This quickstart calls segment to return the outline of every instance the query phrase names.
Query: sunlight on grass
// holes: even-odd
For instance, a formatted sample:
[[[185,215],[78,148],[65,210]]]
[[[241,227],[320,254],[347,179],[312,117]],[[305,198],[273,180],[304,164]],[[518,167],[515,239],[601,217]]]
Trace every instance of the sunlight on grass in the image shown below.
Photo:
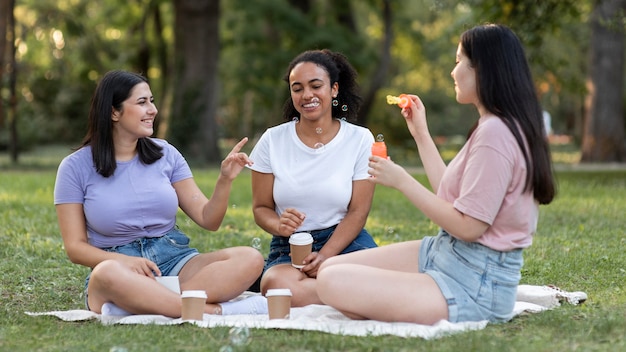
[[[539,285],[552,284],[567,290],[581,290],[588,294],[589,300],[581,306],[564,305],[548,312],[521,316],[508,323],[489,325],[484,330],[455,335],[431,341],[390,337],[345,337],[305,331],[251,329],[253,343],[243,350],[278,350],[295,346],[315,346],[316,350],[475,350],[558,351],[565,350],[614,351],[626,349],[624,334],[626,330],[626,257],[623,253],[626,246],[626,226],[624,220],[626,205],[626,169],[597,171],[561,171],[557,173],[559,192],[553,204],[541,207],[537,233],[530,248],[525,251],[522,283]],[[89,269],[70,263],[64,251],[56,220],[52,197],[56,166],[34,167],[49,163],[33,161],[30,167],[0,171],[0,291],[3,307],[0,317],[0,351],[57,351],[108,350],[115,346],[127,346],[129,351],[144,350],[146,346],[158,346],[163,350],[183,350],[195,351],[218,350],[228,342],[228,328],[199,329],[193,326],[105,326],[97,322],[66,323],[50,318],[35,318],[25,315],[24,311],[83,309],[83,284]],[[251,246],[257,237],[261,241],[261,253],[267,255],[271,237],[255,224],[251,209],[250,171],[246,170],[234,181],[228,211],[220,229],[214,233],[201,229],[180,211],[177,216],[179,226],[191,239],[193,245],[203,252],[236,245]],[[380,246],[437,234],[438,228],[397,191],[377,185],[371,212],[366,227]],[[194,176],[201,189],[210,195],[218,174],[217,169],[194,169]],[[418,180],[427,186],[425,174],[415,174]],[[24,340],[23,336],[38,336]]]

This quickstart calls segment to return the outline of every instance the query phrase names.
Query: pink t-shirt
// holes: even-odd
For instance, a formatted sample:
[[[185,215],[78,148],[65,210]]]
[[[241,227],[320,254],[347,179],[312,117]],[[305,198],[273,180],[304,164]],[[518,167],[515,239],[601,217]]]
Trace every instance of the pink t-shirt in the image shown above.
[[[508,251],[519,248],[530,247],[535,232],[538,218],[538,204],[535,200],[532,192],[523,192],[527,170],[523,155],[513,135],[508,128],[497,116],[484,116],[479,119],[479,124],[467,142],[448,166],[442,178],[438,191],[438,196],[453,203],[457,210],[467,215],[491,225],[477,241],[490,248],[501,251]]]

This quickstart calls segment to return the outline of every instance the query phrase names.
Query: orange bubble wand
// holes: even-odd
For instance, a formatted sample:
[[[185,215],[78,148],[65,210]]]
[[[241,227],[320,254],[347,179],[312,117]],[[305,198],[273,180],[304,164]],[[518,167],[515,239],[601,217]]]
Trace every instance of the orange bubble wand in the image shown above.
[[[390,105],[397,105],[401,108],[407,108],[411,106],[411,100],[408,95],[404,94],[400,94],[399,96],[395,96],[389,95],[386,96],[387,102]]]
[[[376,142],[374,142],[371,149],[372,155],[381,157],[382,158],[386,159],[387,157],[387,148],[382,134],[378,134],[376,138]]]

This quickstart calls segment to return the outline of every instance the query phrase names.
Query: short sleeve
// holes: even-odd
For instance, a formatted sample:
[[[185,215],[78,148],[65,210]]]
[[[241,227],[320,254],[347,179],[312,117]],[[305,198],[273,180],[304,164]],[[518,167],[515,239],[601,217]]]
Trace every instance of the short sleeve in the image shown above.
[[[369,168],[369,158],[371,155],[371,148],[374,142],[374,138],[372,134],[368,129],[364,128],[359,128],[362,132],[362,142],[354,168],[354,174],[353,179],[354,181],[361,180],[369,179],[370,176],[368,172]]]
[[[182,154],[172,145],[166,142],[165,141],[164,148],[167,148],[166,156],[169,160],[169,162],[172,166],[172,173],[170,177],[171,184],[185,179],[192,178],[193,176],[192,172],[186,160]]]
[[[250,159],[254,162],[249,168],[255,171],[263,173],[273,173],[270,157],[270,132],[266,131],[261,137],[254,147],[250,155]]]
[[[54,204],[78,203],[80,204],[84,203],[84,191],[82,174],[76,164],[76,159],[75,155],[70,155],[63,159],[58,168],[55,182],[54,193]]]

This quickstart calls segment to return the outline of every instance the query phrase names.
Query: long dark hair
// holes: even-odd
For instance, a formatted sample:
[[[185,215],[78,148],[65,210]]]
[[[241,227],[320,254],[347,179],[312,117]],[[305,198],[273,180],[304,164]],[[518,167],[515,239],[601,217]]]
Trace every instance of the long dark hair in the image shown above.
[[[123,107],[123,102],[130,97],[132,89],[138,84],[143,82],[148,83],[147,79],[139,74],[117,70],[106,72],[97,86],[91,100],[91,105],[88,117],[88,129],[80,147],[91,146],[93,161],[97,172],[106,178],[114,174],[116,167],[115,153],[113,139],[113,122],[112,118],[113,109],[121,111]],[[161,147],[156,144],[149,138],[139,138],[137,145],[138,156],[143,164],[152,164],[163,156]]]
[[[541,106],[538,99],[529,66],[520,40],[507,26],[493,24],[485,24],[470,29],[463,33],[460,40],[461,47],[476,73],[478,97],[484,108],[500,118],[512,132],[523,153],[527,168],[525,191],[532,191],[535,199],[541,204],[549,204],[555,196],[556,190],[548,142],[545,138]],[[528,149],[524,143],[524,137],[527,143]],[[523,137],[519,132],[521,128]]]
[[[344,118],[348,121],[355,122],[362,103],[362,99],[359,94],[359,88],[356,80],[357,76],[356,70],[352,66],[343,54],[331,51],[327,49],[306,51],[300,54],[292,60],[283,79],[289,84],[289,76],[294,67],[298,64],[304,62],[311,62],[323,68],[329,75],[331,87],[334,83],[338,83],[337,105],[332,107],[332,116],[336,118]],[[296,117],[300,118],[300,114],[295,108],[290,96],[284,104],[283,113],[283,119],[289,121]]]

